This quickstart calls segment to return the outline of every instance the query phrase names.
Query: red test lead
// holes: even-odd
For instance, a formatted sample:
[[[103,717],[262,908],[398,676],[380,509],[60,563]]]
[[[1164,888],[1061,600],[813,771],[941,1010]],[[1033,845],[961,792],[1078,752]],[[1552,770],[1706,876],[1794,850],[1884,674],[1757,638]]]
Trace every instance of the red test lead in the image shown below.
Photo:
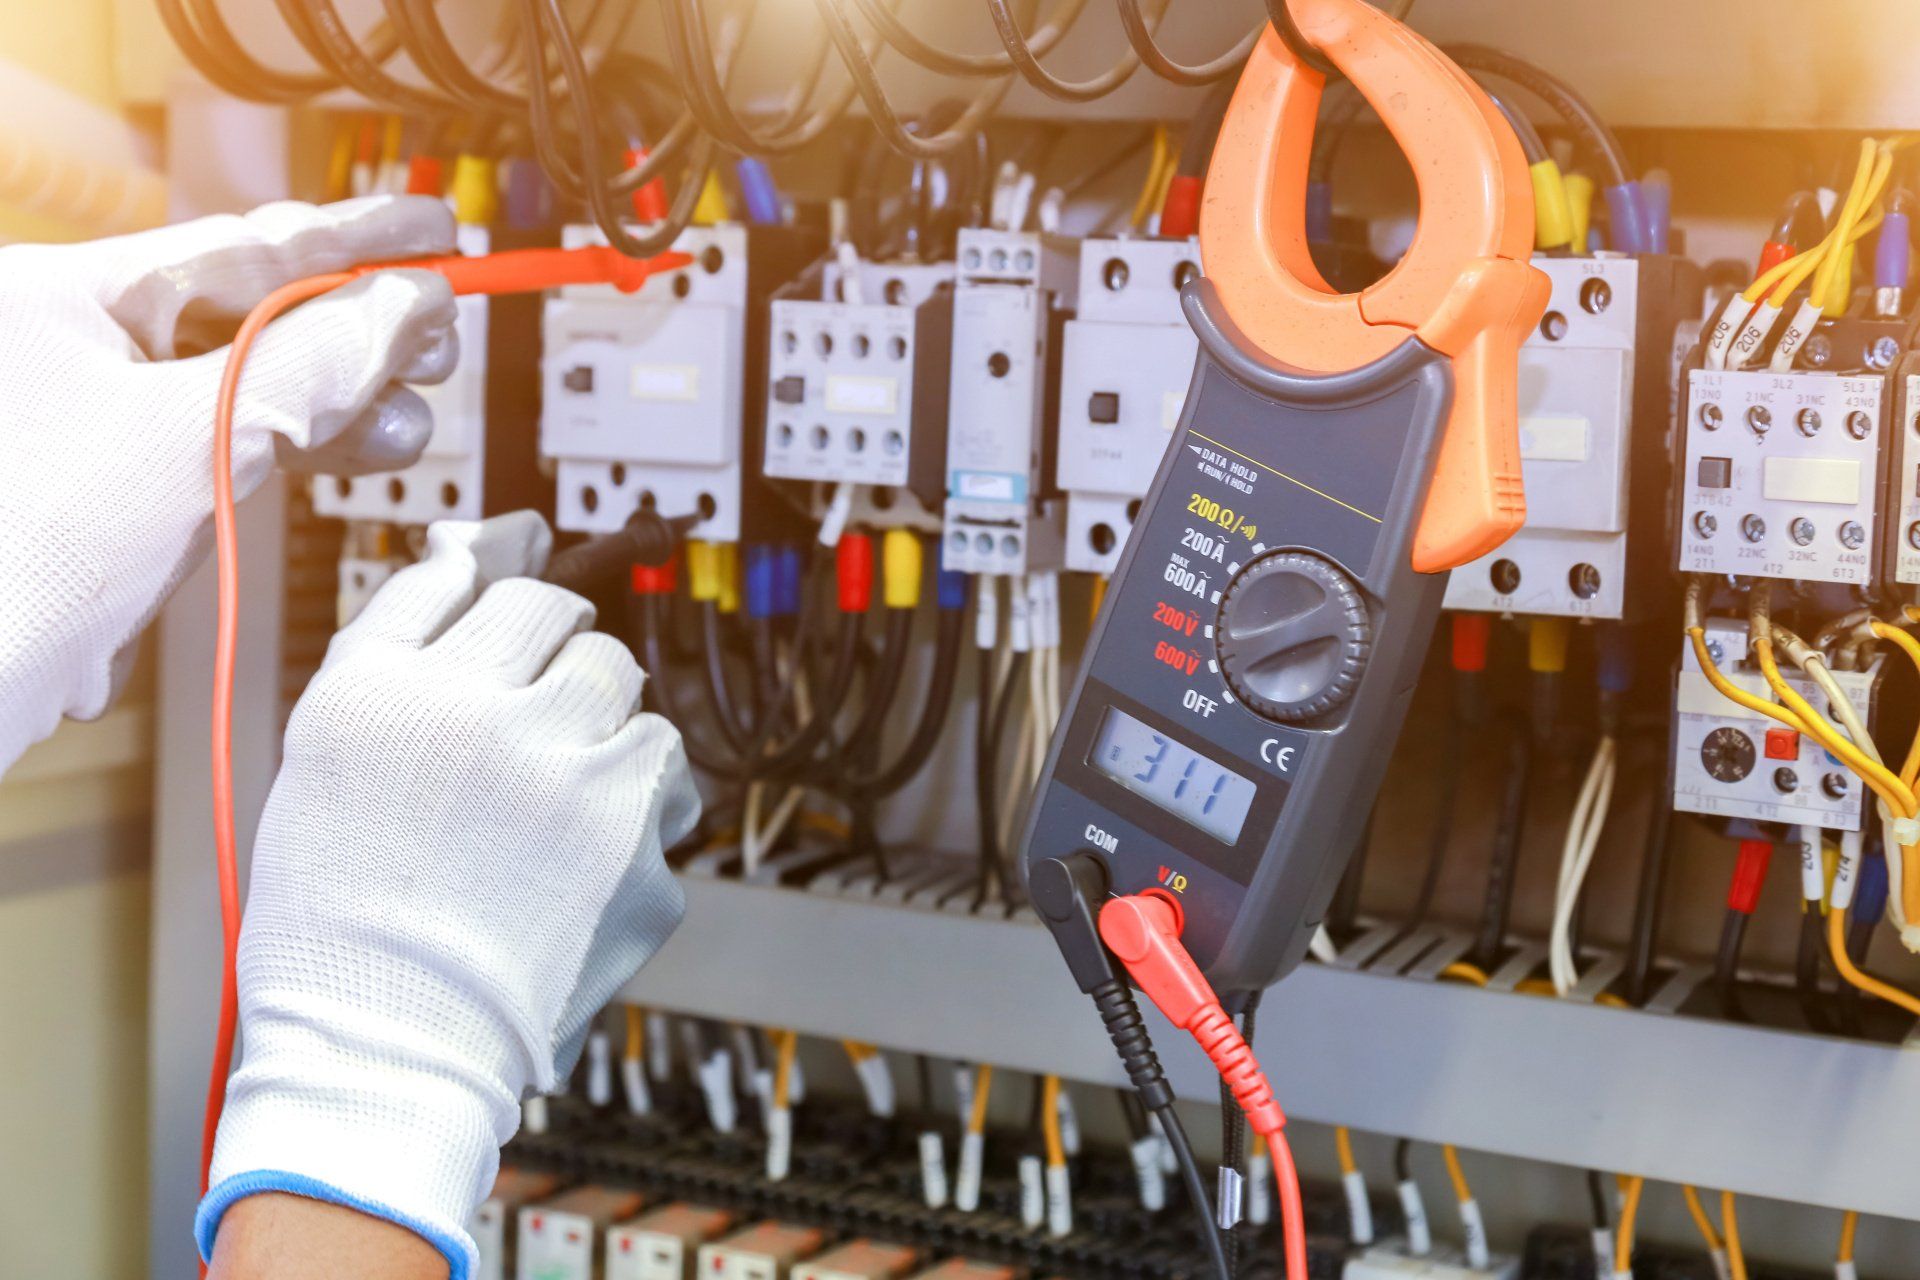
[[[1100,910],[1099,930],[1102,941],[1125,968],[1137,986],[1175,1026],[1191,1035],[1226,1082],[1255,1132],[1266,1139],[1272,1155],[1282,1213],[1287,1280],[1306,1280],[1308,1274],[1304,1226],[1298,1177],[1284,1133],[1285,1117],[1252,1051],[1180,939],[1181,914],[1176,900],[1157,891],[1112,898]]]

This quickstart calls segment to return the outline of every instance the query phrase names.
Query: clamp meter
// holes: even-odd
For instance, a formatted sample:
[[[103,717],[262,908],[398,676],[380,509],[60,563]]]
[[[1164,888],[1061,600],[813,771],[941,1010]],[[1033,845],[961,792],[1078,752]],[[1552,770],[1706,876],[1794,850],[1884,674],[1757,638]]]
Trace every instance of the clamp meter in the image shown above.
[[[1027,862],[1085,850],[1103,861],[1114,892],[1170,891],[1182,906],[1187,946],[1217,990],[1246,992],[1275,982],[1302,959],[1379,788],[1440,608],[1448,569],[1492,550],[1523,521],[1516,411],[1517,352],[1547,304],[1548,280],[1529,265],[1534,213],[1527,165],[1513,134],[1481,91],[1429,43],[1361,0],[1294,0],[1301,27],[1377,108],[1414,167],[1422,202],[1419,230],[1403,263],[1361,294],[1335,295],[1311,265],[1303,223],[1306,165],[1322,83],[1269,28],[1249,60],[1216,144],[1200,220],[1204,276],[1186,285],[1182,307],[1200,342],[1184,410],[1109,588],[1027,821]]]

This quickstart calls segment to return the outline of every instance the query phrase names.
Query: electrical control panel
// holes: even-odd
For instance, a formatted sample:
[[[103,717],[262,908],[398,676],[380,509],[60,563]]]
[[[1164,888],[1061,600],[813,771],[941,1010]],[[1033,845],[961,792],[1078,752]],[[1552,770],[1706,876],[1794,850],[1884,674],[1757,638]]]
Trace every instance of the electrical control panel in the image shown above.
[[[312,483],[312,506],[325,517],[419,526],[441,519],[475,520],[517,508],[544,505],[551,489],[535,464],[536,389],[520,376],[518,364],[538,342],[539,299],[524,294],[495,298],[467,294],[456,298],[455,330],[461,357],[446,382],[413,388],[432,412],[433,431],[418,462],[397,471],[365,476],[316,476]],[[471,256],[528,244],[528,236],[497,236],[484,226],[462,225],[457,232],[459,252]]]
[[[1197,342],[1181,310],[1180,289],[1199,272],[1198,240],[1126,239],[1088,239],[1081,243],[1077,315],[1064,326],[1058,426],[1058,481],[1067,496],[1066,569],[1110,575],[1178,420],[1193,373]]]
[[[1534,264],[1552,283],[1547,313],[1520,353],[1518,387],[1519,425],[1527,524],[1498,549],[1453,571],[1444,602],[1449,609],[1615,620],[1646,611],[1637,596],[1665,575],[1652,552],[1664,533],[1666,492],[1664,432],[1671,416],[1673,334],[1684,316],[1698,310],[1702,286],[1698,270],[1678,258],[1652,257],[1539,257]]]
[[[1869,589],[1876,583],[1882,542],[1879,509],[1885,463],[1887,381],[1878,375],[1692,369],[1687,374],[1688,391],[1682,417],[1684,448],[1678,480],[1678,567],[1681,572],[1785,579]]]
[[[1050,407],[1054,401],[1059,329],[1073,292],[1072,260],[1046,237],[1032,233],[969,229],[961,231],[958,244],[959,278],[954,292],[942,562],[949,570],[982,574],[1018,574],[1060,566],[1064,513],[1054,485]]]
[[[911,488],[930,506],[938,503],[943,486],[950,349],[952,264],[862,265],[852,273],[830,260],[816,293],[799,281],[772,300],[764,463],[766,476],[781,479]]]
[[[642,1208],[646,1197],[635,1191],[591,1185],[574,1188],[546,1202],[520,1208],[515,1273],[517,1280],[601,1280],[604,1233],[612,1223],[632,1216]]]
[[[727,1230],[734,1217],[727,1210],[681,1202],[662,1206],[632,1221],[608,1228],[605,1280],[685,1280],[694,1274],[694,1262],[699,1247]]]
[[[1712,686],[1688,644],[1684,651],[1675,687],[1672,774],[1673,804],[1677,810],[1720,817],[1858,831],[1865,820],[1867,787],[1811,737],[1734,703]],[[1709,619],[1704,630],[1708,651],[1725,677],[1762,700],[1775,701],[1767,681],[1748,652],[1747,625],[1739,620]],[[1833,676],[1872,729],[1884,660],[1878,657],[1864,671],[1835,670]],[[1824,710],[1828,700],[1811,679],[1789,665],[1781,667],[1784,681],[1811,704]]]
[[[717,1280],[788,1280],[794,1264],[818,1252],[828,1239],[826,1232],[814,1227],[770,1221],[747,1227],[718,1241],[701,1245],[698,1252],[697,1270],[699,1275]]]
[[[643,505],[672,516],[701,514],[691,535],[712,541],[735,541],[755,534],[756,521],[777,515],[781,504],[749,501],[758,484],[759,433],[764,419],[764,337],[770,292],[803,268],[818,239],[792,228],[725,225],[688,229],[674,245],[695,259],[691,266],[650,279],[637,293],[625,296],[609,286],[569,286],[547,301],[544,322],[541,452],[557,463],[556,523],[561,529],[595,533],[617,530]],[[563,241],[568,247],[605,242],[596,228],[567,227]]]

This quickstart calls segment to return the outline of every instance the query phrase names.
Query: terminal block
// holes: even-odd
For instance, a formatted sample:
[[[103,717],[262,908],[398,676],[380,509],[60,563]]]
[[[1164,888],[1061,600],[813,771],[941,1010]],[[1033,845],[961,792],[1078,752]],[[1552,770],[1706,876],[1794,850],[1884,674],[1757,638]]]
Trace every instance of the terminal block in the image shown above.
[[[645,1196],[635,1191],[590,1185],[571,1189],[550,1200],[520,1208],[516,1270],[517,1280],[599,1280],[603,1273],[605,1232],[612,1224],[635,1215],[644,1205]]]
[[[1885,377],[1868,373],[1717,371],[1690,368],[1681,423],[1682,446],[1677,511],[1678,570],[1686,573],[1775,578],[1844,586],[1864,594],[1877,586],[1882,548],[1880,501],[1892,449],[1885,448],[1888,390]]]
[[[1058,429],[1058,481],[1067,496],[1065,568],[1110,575],[1178,420],[1193,373],[1198,343],[1182,312],[1180,290],[1199,270],[1199,241],[1126,238],[1083,241],[1080,253],[1077,315],[1064,326]]]
[[[692,1280],[698,1247],[718,1237],[733,1223],[733,1215],[724,1209],[678,1202],[653,1210],[632,1221],[609,1228],[606,1249],[606,1280]]]
[[[1036,233],[967,228],[959,234],[953,325],[943,526],[943,566],[952,571],[987,574],[1016,574],[1061,567],[1064,505],[1055,486],[1051,410],[1056,403],[1060,330],[1075,287],[1075,263],[1062,244]]]
[[[701,1245],[698,1252],[697,1273],[709,1280],[788,1280],[795,1264],[817,1253],[828,1239],[827,1232],[815,1227],[767,1220],[745,1228],[721,1240]]]
[[[356,477],[319,476],[311,484],[315,512],[335,518],[420,526],[442,519],[475,520],[517,509],[547,507],[553,490],[537,464],[538,386],[523,373],[526,353],[538,347],[541,303],[537,295],[463,296],[455,298],[459,360],[450,377],[439,385],[414,388],[433,412],[433,432],[419,461],[399,471]],[[462,226],[457,232],[460,251],[472,257],[493,251],[536,246],[544,241],[526,234],[495,233],[481,226]]]
[[[857,273],[847,273],[833,260],[783,290],[773,299],[766,393],[765,474],[771,478],[911,489],[927,510],[937,509],[943,494],[952,314],[952,264],[861,264]]]
[[[1894,378],[1894,404],[1887,433],[1892,456],[1888,469],[1884,563],[1893,582],[1920,588],[1920,353],[1903,357]]]
[[[1688,642],[1676,681],[1672,771],[1672,797],[1676,810],[1712,816],[1860,831],[1866,815],[1866,787],[1814,739],[1741,707],[1711,687]],[[1759,698],[1775,700],[1749,649],[1746,623],[1729,619],[1709,619],[1704,628],[1709,653],[1725,676]],[[1872,730],[1884,659],[1876,658],[1863,671],[1836,670],[1833,674]],[[1813,706],[1826,711],[1826,699],[1814,683],[1791,666],[1781,666],[1783,679]]]
[[[564,530],[603,534],[620,528],[638,508],[650,506],[668,517],[698,513],[702,519],[689,536],[723,543],[784,533],[783,503],[757,500],[759,444],[765,409],[765,330],[771,292],[798,274],[820,249],[819,237],[795,228],[723,225],[687,229],[673,246],[695,259],[689,267],[651,279],[636,293],[625,296],[609,286],[570,286],[550,298],[545,305],[540,450],[557,464],[556,524]],[[567,247],[605,242],[597,229],[573,225],[563,233]]]
[[[1521,351],[1519,367],[1519,426],[1528,521],[1498,550],[1453,571],[1444,601],[1449,609],[1616,620],[1645,614],[1648,594],[1665,579],[1661,554],[1667,497],[1665,433],[1670,420],[1675,374],[1671,356],[1676,329],[1701,307],[1702,276],[1692,263],[1670,256],[1535,259],[1552,283],[1551,301],[1540,325]]]

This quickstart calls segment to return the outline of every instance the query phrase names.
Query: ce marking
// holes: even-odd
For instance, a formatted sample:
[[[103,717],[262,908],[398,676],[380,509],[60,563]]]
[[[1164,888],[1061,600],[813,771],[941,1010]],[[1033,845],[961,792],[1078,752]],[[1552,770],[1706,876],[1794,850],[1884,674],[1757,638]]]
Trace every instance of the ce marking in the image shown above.
[[[1262,741],[1259,750],[1261,760],[1274,767],[1283,774],[1289,771],[1292,758],[1297,748],[1290,746],[1282,746],[1279,739],[1269,738]]]

